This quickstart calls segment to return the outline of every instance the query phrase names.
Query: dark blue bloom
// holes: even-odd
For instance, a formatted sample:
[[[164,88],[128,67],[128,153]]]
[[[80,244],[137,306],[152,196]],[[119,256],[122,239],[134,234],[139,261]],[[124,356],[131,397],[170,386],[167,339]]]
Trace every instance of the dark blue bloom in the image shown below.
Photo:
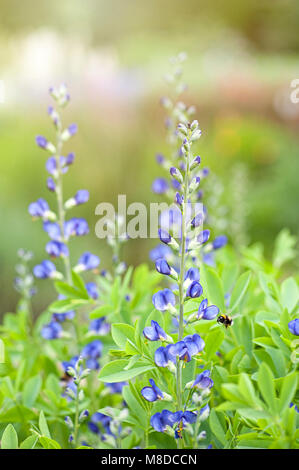
[[[55,266],[52,262],[48,260],[45,260],[40,263],[42,264],[36,265],[33,269],[34,276],[41,279],[52,278],[56,277],[57,272]]]
[[[89,198],[89,191],[87,190],[78,190],[74,197],[77,206],[78,205],[83,204],[87,202]]]
[[[176,361],[176,357],[174,353],[173,355],[173,345],[167,345],[166,347],[160,346],[155,352],[154,361],[155,359],[155,364],[159,367],[167,367],[171,361],[174,364]]]
[[[62,364],[63,368],[65,373],[69,375],[67,371],[69,367],[71,367],[75,369],[76,367],[77,362],[79,358],[79,356],[74,356],[68,361],[63,361]]]
[[[163,399],[163,393],[156,385],[153,379],[149,379],[149,381],[151,385],[151,387],[148,386],[143,388],[141,391],[142,396],[147,400],[147,401],[152,402],[156,401],[160,399]]]
[[[192,424],[196,421],[197,417],[197,414],[193,412],[189,411],[178,411],[177,414],[177,418],[178,424],[175,430],[175,438],[182,438],[182,432],[188,423]]]
[[[227,237],[225,235],[221,235],[217,237],[216,237],[212,243],[213,249],[216,250],[221,248],[225,245],[227,244]]]
[[[153,304],[157,310],[163,311],[168,310],[170,306],[174,307],[175,303],[175,296],[173,292],[169,289],[166,289],[159,291],[153,295],[152,300]]]
[[[172,256],[172,252],[171,248],[166,245],[160,245],[162,244],[158,245],[150,251],[150,258],[152,261],[156,261],[158,259],[162,258],[166,259]]]
[[[191,226],[194,228],[201,226],[203,223],[203,215],[204,214],[200,213],[198,214],[193,218],[191,222]]]
[[[82,218],[73,218],[65,222],[64,227],[64,232],[65,236],[67,239],[71,236],[81,236],[85,235],[89,233],[89,229],[88,224],[86,220]]]
[[[299,409],[297,405],[294,405],[294,403],[292,401],[289,406],[290,408],[294,407],[295,411],[298,413],[299,413]]]
[[[214,305],[208,306],[208,302],[207,299],[204,299],[200,304],[198,311],[197,318],[200,319],[211,320],[216,318],[219,313],[219,309],[218,307]]]
[[[45,221],[43,224],[43,228],[52,240],[56,240],[60,241],[61,237],[61,232],[60,227],[58,223],[54,222]]]
[[[152,320],[151,322],[151,326],[149,327],[145,327],[143,331],[143,335],[149,340],[152,341],[156,341],[160,340],[163,341],[167,339],[167,336],[165,332],[160,325],[156,321]]]
[[[207,370],[197,375],[193,384],[192,387],[200,388],[201,389],[212,388],[214,384],[213,380],[210,378],[210,374],[211,374],[210,370]]]
[[[206,230],[201,231],[197,237],[197,242],[201,244],[202,244],[206,243],[209,239],[210,235],[210,230],[206,229]]]
[[[91,419],[88,425],[89,429],[94,433],[99,434],[101,434],[103,430],[105,434],[113,435],[110,429],[110,424],[112,420],[112,418],[99,412],[95,412],[91,417]]]
[[[98,335],[105,335],[109,333],[110,329],[110,324],[106,322],[106,317],[101,317],[91,321],[89,328],[90,331],[93,332]]]
[[[185,280],[190,279],[188,280],[195,281],[199,281],[200,279],[200,274],[198,268],[189,268],[185,275]]]
[[[188,287],[186,293],[186,297],[196,298],[201,296],[203,292],[203,289],[201,285],[198,281],[192,281],[192,282]]]
[[[105,383],[106,386],[110,388],[111,392],[112,393],[116,393],[121,394],[124,386],[128,385],[128,383],[126,382],[118,382],[114,383]]]
[[[56,157],[52,156],[53,157],[49,157],[46,163],[46,169],[48,172],[49,173],[55,177],[57,177],[58,173],[57,165],[57,161]],[[68,170],[68,166],[66,166],[66,159],[64,156],[60,156],[59,160],[60,168],[61,173],[66,173]]]
[[[47,253],[52,257],[56,258],[59,257],[65,257],[69,256],[69,251],[67,246],[63,243],[59,241],[51,240],[51,241],[47,243],[46,248]]]
[[[97,360],[101,356],[103,347],[101,341],[99,340],[94,340],[86,345],[83,349],[81,353],[82,357],[86,359],[86,366],[91,369],[95,369],[95,370],[99,369],[99,364]]]
[[[36,137],[36,142],[38,146],[44,149],[46,148],[48,142],[46,138],[43,136],[39,135],[37,136]]]
[[[156,268],[156,269],[160,274],[169,275],[171,274],[171,269],[168,263],[165,259],[158,259],[155,264]]]
[[[173,345],[169,345],[168,355],[172,357],[178,356],[180,360],[182,360],[185,362],[190,362],[193,356],[196,355],[204,349],[205,344],[201,337],[197,334],[192,334],[194,335],[189,335]]]
[[[98,288],[95,282],[89,282],[85,284],[85,286],[87,290],[89,297],[94,298],[92,299],[97,299],[99,297],[99,293]]]
[[[75,311],[67,311],[69,312],[61,313],[53,313],[52,318],[53,320],[61,323],[67,320],[71,320],[73,319],[75,315]]]
[[[297,318],[288,323],[288,327],[290,332],[294,335],[299,336],[299,319]]]
[[[35,202],[31,203],[28,208],[29,214],[33,217],[46,217],[49,212],[49,207],[47,201],[41,198],[40,198]]]
[[[162,242],[165,244],[169,244],[171,242],[172,238],[169,233],[165,230],[160,228],[158,231],[158,234],[161,241]]]
[[[156,413],[151,417],[150,422],[151,426],[158,432],[165,432],[167,426],[169,426],[172,428],[174,424],[178,421],[178,413],[180,412],[172,412],[168,410],[164,410],[160,413]]]
[[[100,263],[100,261],[99,257],[95,255],[88,252],[84,252],[81,256],[78,261],[78,270],[82,271],[96,269]]]
[[[175,198],[176,203],[181,206],[183,204],[184,200],[184,196],[179,194],[179,192],[177,192]]]
[[[72,153],[69,153],[66,157],[66,165],[71,165],[74,161],[75,158],[75,154],[71,152]]]
[[[164,178],[157,178],[153,181],[152,186],[152,191],[157,194],[163,194],[168,190],[169,186],[167,182]]]
[[[48,177],[47,180],[47,187],[49,190],[54,192],[56,189],[56,185],[52,177]]]
[[[51,321],[51,322],[43,326],[41,330],[41,335],[44,339],[51,340],[56,339],[60,337],[62,332],[62,328],[60,324],[59,323],[55,321]]]

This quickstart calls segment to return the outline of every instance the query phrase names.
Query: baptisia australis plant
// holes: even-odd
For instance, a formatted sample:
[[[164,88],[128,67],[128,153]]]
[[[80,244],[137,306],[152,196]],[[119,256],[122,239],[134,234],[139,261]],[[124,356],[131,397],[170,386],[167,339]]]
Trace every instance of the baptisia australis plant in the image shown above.
[[[51,88],[50,93],[57,107],[49,106],[48,111],[56,132],[55,143],[40,135],[36,137],[36,142],[39,147],[50,154],[46,162],[46,169],[49,174],[47,181],[47,187],[56,197],[56,209],[51,209],[47,201],[41,198],[30,204],[28,210],[33,219],[41,219],[44,230],[50,239],[46,245],[46,251],[52,260],[45,259],[33,268],[34,276],[39,279],[51,279],[55,281],[55,286],[60,293],[57,304],[59,309],[53,311],[51,321],[42,327],[41,334],[44,339],[49,340],[64,338],[71,344],[74,356],[69,363],[64,363],[65,374],[70,378],[67,382],[66,393],[69,398],[75,401],[75,415],[71,440],[77,445],[79,423],[84,419],[79,413],[84,394],[81,387],[90,370],[98,370],[100,365],[98,361],[102,354],[102,342],[97,339],[85,344],[85,340],[81,336],[78,315],[74,310],[65,310],[61,304],[66,295],[86,299],[97,299],[99,295],[97,285],[93,282],[84,283],[79,274],[86,271],[95,271],[101,262],[98,256],[89,252],[84,252],[73,266],[70,254],[70,241],[77,236],[83,236],[89,233],[88,223],[84,218],[74,217],[69,217],[68,213],[76,206],[86,203],[89,198],[89,192],[84,189],[78,190],[72,197],[65,199],[64,194],[63,177],[69,170],[75,159],[74,153],[63,156],[63,144],[71,139],[77,132],[77,124],[72,124],[64,128],[62,122],[61,111],[68,103],[70,98],[66,87],[62,85],[58,88]],[[96,335],[101,334],[103,329],[107,332],[104,321],[100,319],[91,323],[90,330]],[[73,326],[73,335],[62,326],[67,323]],[[84,418],[88,417],[88,412],[84,411]],[[62,265],[58,264],[61,259]]]

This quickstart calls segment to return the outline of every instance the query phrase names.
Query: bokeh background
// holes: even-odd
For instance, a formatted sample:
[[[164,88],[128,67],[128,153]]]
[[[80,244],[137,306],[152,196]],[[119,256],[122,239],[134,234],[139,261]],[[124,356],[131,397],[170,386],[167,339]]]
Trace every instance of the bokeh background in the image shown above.
[[[94,228],[97,218],[93,212],[100,201],[116,203],[118,194],[126,194],[128,202],[139,201],[147,203],[160,200],[151,191],[151,181],[161,173],[155,162],[155,153],[166,151],[164,122],[165,114],[158,100],[169,91],[162,77],[169,71],[169,58],[182,50],[188,54],[185,70],[185,79],[189,87],[183,97],[186,104],[195,104],[203,136],[200,143],[200,154],[213,173],[209,188],[210,202],[219,216],[218,230],[227,233],[232,243],[238,242],[233,222],[242,217],[243,239],[250,243],[262,241],[267,252],[271,251],[275,237],[282,227],[288,227],[293,234],[298,234],[299,159],[298,154],[299,105],[290,102],[291,81],[299,77],[299,3],[294,0],[209,1],[193,0],[186,2],[179,0],[67,0],[50,2],[45,0],[0,0],[0,78],[5,84],[5,100],[0,105],[0,212],[1,216],[0,249],[0,313],[14,309],[17,297],[12,287],[17,248],[21,247],[34,250],[36,263],[43,259],[47,235],[42,232],[40,222],[33,223],[27,212],[28,204],[39,197],[46,197],[53,206],[55,197],[46,191],[45,154],[35,146],[35,134],[54,135],[46,111],[50,101],[47,91],[50,86],[66,81],[73,99],[65,113],[66,122],[78,122],[79,133],[66,149],[76,151],[76,162],[65,178],[66,194],[70,196],[78,189],[89,188],[91,195],[89,203],[71,214],[87,217],[92,233],[86,238],[74,241],[72,253],[75,259],[86,247],[100,255],[103,267],[109,267],[111,254],[105,243],[94,236]],[[153,240],[141,240],[127,243],[124,259],[134,265],[148,260],[148,251],[153,245]],[[43,305],[54,295],[48,283],[40,284],[39,302]]]

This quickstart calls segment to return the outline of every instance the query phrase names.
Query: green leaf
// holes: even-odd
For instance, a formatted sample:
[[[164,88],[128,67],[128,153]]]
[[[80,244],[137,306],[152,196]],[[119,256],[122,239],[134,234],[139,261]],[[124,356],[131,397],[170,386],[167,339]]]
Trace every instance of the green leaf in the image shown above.
[[[48,449],[61,449],[61,448],[60,444],[56,441],[52,439],[45,436],[41,436],[39,439],[39,441],[43,448]]]
[[[31,377],[25,384],[22,395],[22,400],[24,405],[29,408],[32,408],[40,391],[42,381],[41,380],[41,376],[38,375]]]
[[[99,307],[98,307],[91,312],[90,314],[90,318],[93,319],[102,318],[100,317],[106,316],[114,311],[114,307],[110,305],[103,305]]]
[[[214,354],[218,351],[224,339],[225,335],[225,334],[223,330],[217,329],[217,330],[210,332],[207,336],[205,342],[205,346],[206,360],[209,361],[213,358]]]
[[[64,313],[78,308],[84,305],[87,305],[91,303],[91,300],[77,299],[65,299],[61,300],[58,300],[54,302],[49,306],[49,310],[52,312],[59,313]]]
[[[289,229],[283,229],[278,235],[275,241],[274,253],[273,258],[273,263],[275,267],[279,268],[286,262],[295,258],[296,254],[295,246],[297,241],[297,237],[291,235]]]
[[[210,413],[209,420],[209,424],[211,429],[213,433],[216,437],[221,443],[224,447],[227,443],[226,434],[226,429],[224,429],[223,424],[224,426],[223,419],[221,420],[220,421],[219,416],[223,416],[222,412],[216,412],[213,408]]]
[[[258,381],[257,379],[259,389],[265,401],[268,405],[272,413],[276,413],[276,406],[275,402],[276,396],[274,382],[274,377],[270,368],[266,363],[261,363],[258,373]]]
[[[4,363],[5,361],[5,350],[4,343],[0,338],[0,363]]]
[[[116,323],[112,325],[111,331],[112,337],[115,342],[121,349],[125,349],[126,344],[128,339],[134,344],[135,344],[135,331],[133,327],[127,324],[121,323]]]
[[[289,406],[290,402],[292,402],[292,400],[296,392],[297,387],[298,375],[295,371],[294,373],[290,374],[283,379],[283,382],[280,394],[279,401],[279,408],[281,415]]]
[[[87,290],[84,282],[80,275],[74,271],[72,271],[72,280],[74,287],[80,291],[81,293],[82,298],[88,299],[89,297],[88,292]]]
[[[40,412],[39,421],[39,428],[43,436],[48,437],[50,440],[51,438],[51,437],[48,426],[43,410]]]
[[[20,444],[20,449],[33,449],[35,446],[38,440],[38,436],[36,435],[32,435],[28,437]]]
[[[128,370],[124,370],[129,361],[125,360],[115,360],[105,365],[101,370],[99,376],[99,380],[103,382],[113,383],[122,381],[126,381],[131,379],[137,376],[150,370],[154,369],[154,365],[148,365],[138,366]]]
[[[238,280],[232,292],[231,298],[230,301],[230,312],[234,312],[242,300],[248,288],[251,277],[251,273],[252,272],[248,271],[244,273],[243,273]]]
[[[3,433],[1,440],[1,448],[4,449],[18,449],[18,437],[13,425],[12,424],[8,424]]]
[[[296,282],[294,278],[290,277],[291,278],[285,279],[281,285],[281,302],[283,307],[287,309],[289,313],[291,313],[297,304],[299,299],[299,290]]]
[[[253,407],[254,408],[256,408],[258,404],[258,400],[255,393],[254,387],[250,379],[247,374],[243,373],[240,374],[239,383],[239,389],[247,403]]]
[[[218,306],[221,311],[225,311],[224,296],[224,292],[222,282],[220,278],[214,269],[207,267],[203,265],[201,269],[203,270],[204,278],[206,282],[206,287],[207,289],[209,302]]]

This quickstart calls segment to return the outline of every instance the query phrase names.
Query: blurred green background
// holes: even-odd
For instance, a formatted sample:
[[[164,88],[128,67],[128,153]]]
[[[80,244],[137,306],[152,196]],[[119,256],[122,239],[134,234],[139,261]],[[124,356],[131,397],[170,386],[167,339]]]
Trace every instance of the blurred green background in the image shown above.
[[[65,123],[78,122],[79,134],[67,146],[67,150],[75,150],[76,162],[65,178],[65,194],[70,197],[78,189],[89,189],[92,197],[87,205],[74,210],[71,214],[85,216],[90,223],[91,235],[72,242],[72,255],[75,259],[85,248],[100,254],[102,268],[110,266],[110,252],[105,243],[94,236],[95,206],[102,201],[117,203],[117,194],[126,194],[128,202],[139,201],[147,203],[161,200],[151,193],[151,183],[154,177],[160,176],[160,170],[155,163],[155,153],[167,151],[163,123],[165,114],[158,101],[169,90],[162,77],[169,71],[168,58],[183,50],[188,54],[185,70],[185,78],[190,87],[183,97],[186,104],[196,104],[196,116],[203,131],[199,154],[217,176],[216,181],[212,179],[208,191],[213,200],[213,184],[219,189],[217,205],[223,205],[224,230],[234,244],[234,218],[242,217],[247,242],[262,241],[270,252],[275,237],[282,227],[289,227],[294,234],[298,234],[299,159],[298,142],[299,104],[291,104],[290,97],[292,80],[299,77],[299,3],[291,0],[213,1],[190,0],[186,3],[179,0],[92,0],[34,1],[0,0],[0,78],[5,84],[5,100],[0,105],[0,183],[1,187],[0,280],[0,312],[14,309],[17,298],[12,286],[17,249],[21,247],[34,250],[36,264],[45,256],[44,248],[47,238],[39,222],[32,223],[27,212],[28,204],[39,197],[46,197],[51,205],[55,204],[54,196],[46,191],[45,154],[35,146],[35,134],[44,134],[51,138],[53,131],[46,112],[50,99],[47,93],[49,86],[66,82],[73,98],[65,113]],[[135,265],[148,260],[148,251],[155,243],[150,240],[138,240],[127,243],[124,259]],[[43,307],[54,294],[48,282],[39,282],[40,296],[34,301]]]

